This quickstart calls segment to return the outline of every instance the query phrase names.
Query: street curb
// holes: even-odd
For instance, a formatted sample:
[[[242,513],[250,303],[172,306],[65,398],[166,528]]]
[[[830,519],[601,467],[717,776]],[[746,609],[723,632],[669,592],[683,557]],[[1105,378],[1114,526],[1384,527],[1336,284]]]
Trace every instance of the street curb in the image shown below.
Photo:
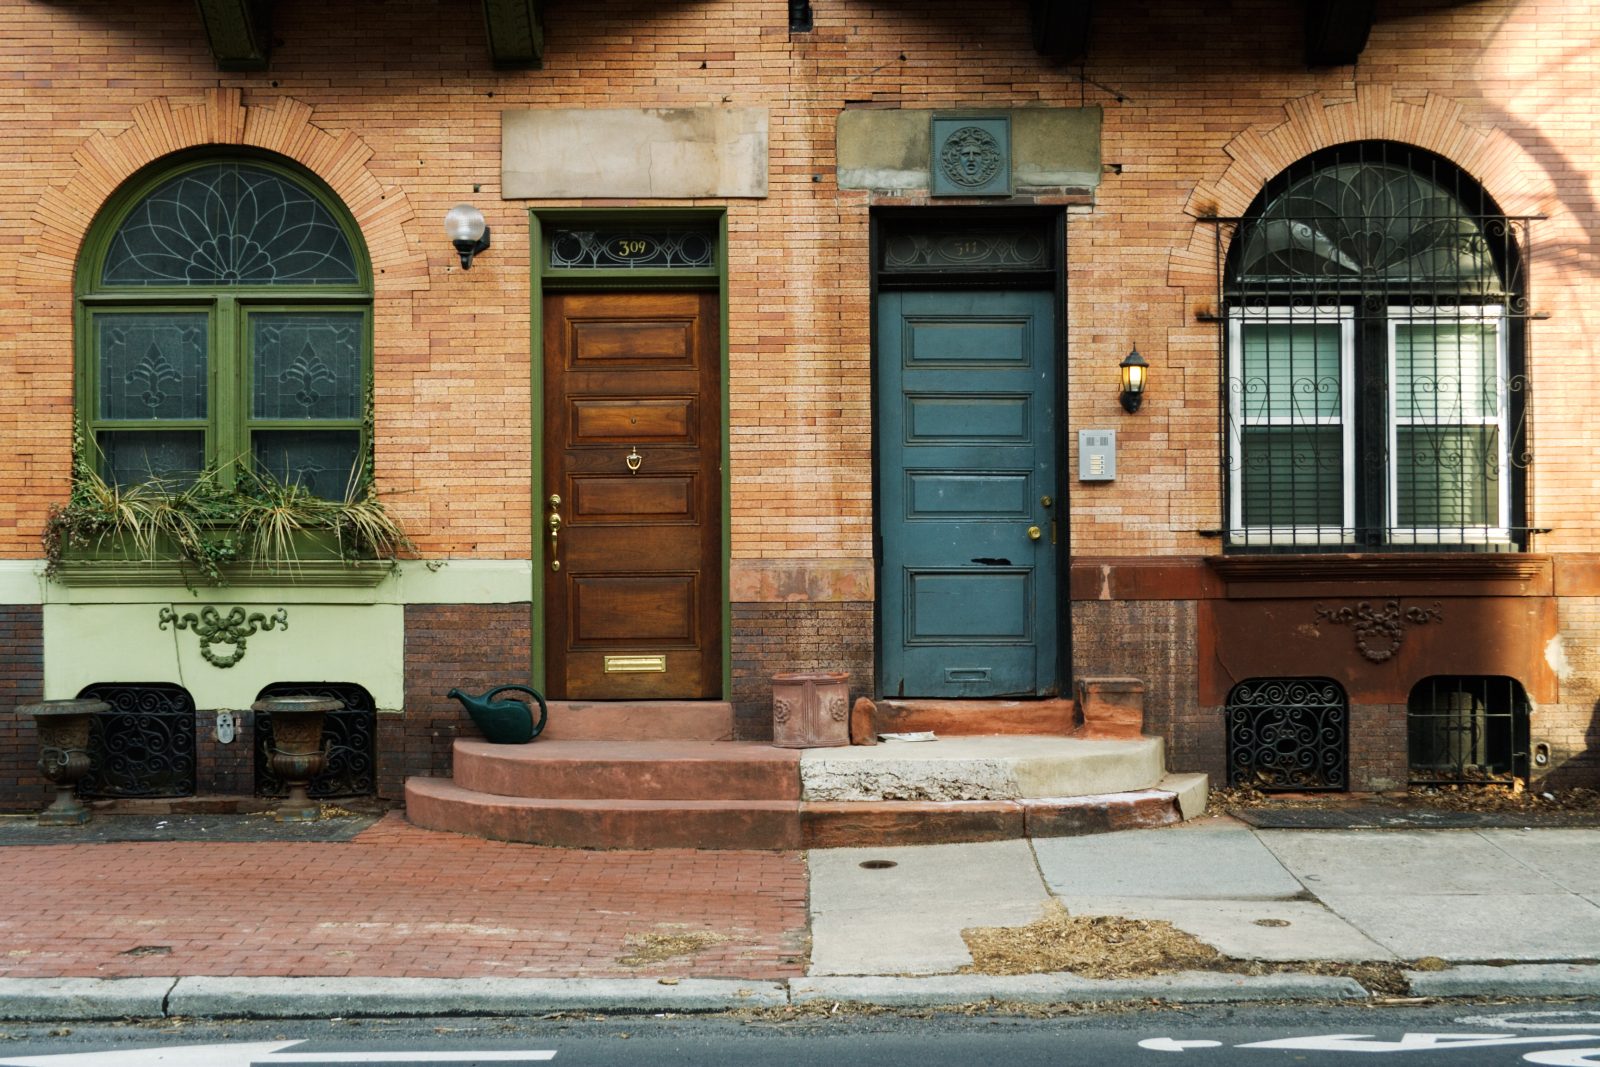
[[[790,999],[796,1004],[819,1001],[857,1002],[889,1007],[933,1007],[991,1000],[1035,1004],[1080,1003],[1157,1000],[1192,1003],[1237,1001],[1366,999],[1370,993],[1352,978],[1293,973],[1247,976],[1201,972],[1181,972],[1176,974],[1129,979],[1093,980],[1065,974],[995,976],[953,975],[918,977],[822,977],[790,980]]]
[[[166,1014],[189,1017],[276,1018],[490,1015],[564,1011],[627,1012],[712,1012],[754,1007],[785,1007],[789,1001],[783,983],[685,978],[667,983],[655,979],[423,978],[346,978],[192,977],[179,979],[167,999]]]
[[[172,978],[138,978],[116,979],[82,978],[0,978],[0,1018],[21,1021],[71,1021],[163,1017],[166,998],[177,980]]]
[[[1470,965],[1454,967],[1441,971],[1405,971],[1404,975],[1414,995],[1444,997],[1483,996],[1600,996],[1600,965],[1582,964],[1524,964],[1507,966]]]

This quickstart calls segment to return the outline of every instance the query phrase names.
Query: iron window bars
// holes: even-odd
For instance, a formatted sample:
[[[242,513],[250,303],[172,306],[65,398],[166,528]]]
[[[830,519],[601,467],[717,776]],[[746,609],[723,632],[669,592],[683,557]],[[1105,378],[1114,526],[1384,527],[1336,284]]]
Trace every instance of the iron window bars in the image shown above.
[[[1527,547],[1523,473],[1528,465],[1526,343],[1532,217],[1505,216],[1455,165],[1422,150],[1386,142],[1360,142],[1309,156],[1269,183],[1244,217],[1214,219],[1222,359],[1223,527],[1229,549],[1276,551],[1435,550],[1515,550]]]
[[[1407,713],[1410,784],[1510,784],[1514,778],[1528,778],[1530,703],[1520,682],[1504,676],[1433,676],[1419,681],[1408,696]]]

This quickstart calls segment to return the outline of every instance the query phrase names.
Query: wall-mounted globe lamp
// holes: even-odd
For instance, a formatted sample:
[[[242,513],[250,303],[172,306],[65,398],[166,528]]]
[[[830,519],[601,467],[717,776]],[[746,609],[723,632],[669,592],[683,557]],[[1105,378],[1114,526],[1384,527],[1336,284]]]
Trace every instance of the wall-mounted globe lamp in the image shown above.
[[[1148,376],[1149,364],[1134,347],[1119,365],[1121,386],[1120,402],[1125,411],[1131,414],[1139,411]]]
[[[464,270],[470,269],[474,256],[490,246],[490,230],[481,211],[470,204],[458,204],[451,208],[445,216],[445,229],[460,257],[461,265]]]

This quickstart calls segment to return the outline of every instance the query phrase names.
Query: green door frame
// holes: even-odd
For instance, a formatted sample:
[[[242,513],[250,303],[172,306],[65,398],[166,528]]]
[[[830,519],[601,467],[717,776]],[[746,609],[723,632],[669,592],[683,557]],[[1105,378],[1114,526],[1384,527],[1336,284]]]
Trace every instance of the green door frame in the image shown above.
[[[639,289],[714,289],[718,292],[721,399],[720,468],[721,472],[722,700],[730,699],[732,684],[730,573],[731,548],[730,429],[727,214],[723,207],[683,209],[623,208],[530,208],[530,248],[534,259],[530,273],[530,368],[531,486],[541,486],[543,468],[543,298],[546,292]],[[715,266],[704,268],[640,268],[558,269],[549,267],[549,230],[583,224],[598,228],[639,229],[686,224],[713,224],[717,239]],[[530,673],[534,687],[543,690],[546,685],[546,659],[541,625],[545,618],[543,511],[542,491],[530,492],[530,535],[532,563]]]

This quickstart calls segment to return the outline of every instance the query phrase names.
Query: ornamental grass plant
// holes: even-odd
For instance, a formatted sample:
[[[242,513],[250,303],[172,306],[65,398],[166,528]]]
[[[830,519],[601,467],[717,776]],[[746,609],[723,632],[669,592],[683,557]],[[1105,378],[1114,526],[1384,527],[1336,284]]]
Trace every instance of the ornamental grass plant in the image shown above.
[[[186,486],[156,477],[129,486],[116,483],[80,453],[68,503],[51,507],[42,536],[48,578],[59,579],[70,559],[109,558],[148,563],[176,561],[205,584],[226,584],[225,566],[239,562],[266,571],[292,570],[312,542],[344,563],[394,560],[413,551],[408,536],[378,498],[365,463],[352,472],[343,501],[320,498],[298,482],[281,480],[246,460],[233,465],[232,484],[225,484],[218,469],[207,469]]]

